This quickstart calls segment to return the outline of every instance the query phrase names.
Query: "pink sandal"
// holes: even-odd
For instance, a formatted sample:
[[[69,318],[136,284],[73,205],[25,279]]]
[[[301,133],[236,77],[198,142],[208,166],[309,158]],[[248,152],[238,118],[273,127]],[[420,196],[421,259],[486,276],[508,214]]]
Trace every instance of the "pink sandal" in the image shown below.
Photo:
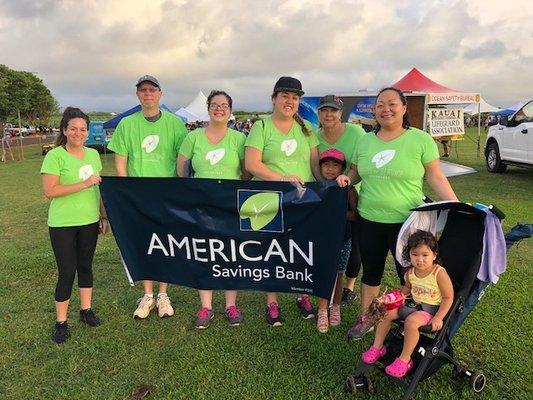
[[[363,353],[361,357],[364,363],[369,364],[373,364],[380,358],[386,354],[386,347],[384,346],[379,349],[373,346],[370,347],[370,348]]]
[[[397,357],[390,365],[385,368],[385,372],[390,376],[396,378],[401,378],[405,376],[413,366],[412,360],[409,360],[409,362],[404,361]]]

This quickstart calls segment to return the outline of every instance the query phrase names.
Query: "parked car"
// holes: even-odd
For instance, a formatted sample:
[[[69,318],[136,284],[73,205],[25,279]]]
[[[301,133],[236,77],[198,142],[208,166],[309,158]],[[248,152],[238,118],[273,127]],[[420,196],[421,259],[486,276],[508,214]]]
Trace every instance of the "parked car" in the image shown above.
[[[512,165],[522,167],[533,167],[533,99],[527,103],[509,118],[505,117],[501,117],[499,123],[490,127],[488,132],[485,150],[486,164],[488,172],[500,173],[506,171],[508,165]]]

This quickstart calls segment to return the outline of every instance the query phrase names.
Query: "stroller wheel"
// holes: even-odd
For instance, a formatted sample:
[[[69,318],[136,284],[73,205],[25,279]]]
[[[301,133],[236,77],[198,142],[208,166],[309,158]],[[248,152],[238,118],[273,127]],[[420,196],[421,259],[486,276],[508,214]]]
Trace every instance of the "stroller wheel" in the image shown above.
[[[356,395],[357,391],[357,386],[355,380],[355,376],[353,375],[348,375],[348,376],[345,383],[345,387],[346,391],[352,395],[352,396]]]
[[[477,393],[481,392],[485,387],[486,385],[486,376],[481,371],[477,371],[472,374],[472,375],[470,379],[471,386],[474,392]]]
[[[346,391],[354,396],[358,390],[367,390],[371,394],[375,393],[373,387],[370,381],[364,373],[357,375],[348,375],[345,384]]]
[[[465,376],[465,370],[466,372],[468,368],[466,364],[462,363],[458,366],[454,366],[454,367],[452,371],[452,376],[451,376],[453,380],[458,380],[463,377]]]

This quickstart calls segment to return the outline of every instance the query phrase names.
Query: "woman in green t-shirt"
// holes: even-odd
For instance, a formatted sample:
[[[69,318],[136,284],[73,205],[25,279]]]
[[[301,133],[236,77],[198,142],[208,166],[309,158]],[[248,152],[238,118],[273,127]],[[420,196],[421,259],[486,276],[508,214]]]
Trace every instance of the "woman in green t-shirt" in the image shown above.
[[[180,148],[178,159],[178,173],[180,177],[192,176],[198,178],[223,179],[249,179],[250,175],[244,170],[243,166],[245,136],[240,132],[228,128],[227,124],[232,112],[232,99],[225,91],[212,91],[207,99],[207,105],[209,117],[209,125],[205,128],[198,128],[187,135]],[[199,329],[206,329],[214,315],[212,309],[212,290],[199,290],[201,307],[197,314],[195,326]],[[231,326],[239,326],[243,319],[240,311],[236,306],[237,291],[228,289],[225,293],[226,303],[225,314]],[[192,165],[192,171],[188,170]]]
[[[430,135],[423,131],[410,127],[407,116],[407,105],[406,98],[400,90],[390,87],[381,90],[376,97],[375,114],[377,123],[374,134],[369,134],[362,137],[356,150],[351,168],[348,175],[352,182],[361,180],[358,208],[360,219],[360,247],[363,270],[361,289],[361,314],[378,294],[388,252],[394,256],[398,233],[404,221],[408,218],[411,209],[423,203],[423,181],[424,177],[440,199],[456,201],[457,197],[440,167],[438,149]],[[355,325],[348,332],[349,338],[358,339],[372,328],[360,315]],[[395,260],[397,272],[402,285],[404,281],[402,266]]]
[[[69,336],[67,320],[68,309],[74,278],[77,272],[80,302],[80,321],[94,327],[100,325],[100,321],[91,308],[93,279],[92,270],[92,262],[99,231],[103,233],[107,230],[105,211],[101,204],[98,186],[101,181],[99,174],[102,168],[99,155],[96,150],[84,147],[88,132],[89,118],[79,108],[66,107],[60,125],[60,133],[56,141],[56,147],[48,153],[43,161],[41,172],[44,195],[51,200],[48,216],[49,233],[58,268],[58,279],[55,291],[56,321],[52,337],[53,341],[59,344],[67,340]]]
[[[311,131],[309,123],[304,121],[297,113],[300,97],[304,94],[300,80],[290,77],[281,77],[275,84],[272,96],[273,111],[270,117],[257,121],[253,126],[246,140],[245,161],[246,170],[252,174],[255,179],[270,181],[284,181],[302,185],[310,181],[314,181],[320,177],[320,172],[318,164],[318,141],[316,137]],[[276,293],[267,293],[266,321],[272,326],[281,326],[282,322]],[[308,295],[297,297],[297,304],[302,315],[305,319],[314,317],[315,313]]]

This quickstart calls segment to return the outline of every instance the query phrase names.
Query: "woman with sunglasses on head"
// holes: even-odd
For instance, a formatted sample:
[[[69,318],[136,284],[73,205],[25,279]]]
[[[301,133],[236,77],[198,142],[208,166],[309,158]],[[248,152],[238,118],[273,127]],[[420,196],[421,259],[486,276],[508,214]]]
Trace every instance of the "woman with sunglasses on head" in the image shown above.
[[[178,163],[178,173],[180,177],[192,176],[196,178],[221,179],[249,179],[250,175],[244,170],[244,149],[245,137],[243,133],[228,128],[228,121],[231,116],[232,108],[232,99],[225,91],[213,90],[207,98],[207,105],[209,117],[209,122],[206,128],[199,128],[189,133],[185,138],[179,150]],[[195,326],[199,329],[207,329],[214,314],[212,308],[212,290],[199,290],[201,307],[197,314]],[[243,320],[240,310],[236,306],[237,291],[228,289],[225,293],[226,303],[225,314],[231,326],[238,326]]]
[[[361,289],[361,315],[348,333],[349,338],[357,340],[372,329],[362,316],[374,298],[378,296],[388,251],[394,256],[397,238],[400,228],[410,214],[411,209],[423,203],[423,179],[425,179],[441,200],[457,201],[457,197],[441,169],[437,145],[428,133],[410,126],[407,115],[407,101],[403,93],[395,88],[389,87],[381,90],[376,97],[375,109],[376,125],[374,134],[368,134],[362,137],[356,150],[348,177],[338,177],[339,184],[362,181],[359,196],[358,210],[360,217],[360,247],[363,270]],[[400,283],[404,283],[402,266],[394,259]]]
[[[281,77],[275,84],[271,98],[273,106],[273,111],[270,117],[257,121],[253,126],[246,140],[245,161],[246,168],[257,180],[292,182],[297,185],[303,185],[307,182],[314,181],[320,177],[320,170],[318,164],[318,140],[311,130],[311,125],[300,117],[297,112],[301,96],[304,94],[301,83],[298,79],[291,77]],[[276,293],[267,293],[267,301],[266,318],[269,325],[274,326],[282,326],[282,319]],[[304,319],[312,318],[316,315],[308,295],[297,297],[297,305]]]

